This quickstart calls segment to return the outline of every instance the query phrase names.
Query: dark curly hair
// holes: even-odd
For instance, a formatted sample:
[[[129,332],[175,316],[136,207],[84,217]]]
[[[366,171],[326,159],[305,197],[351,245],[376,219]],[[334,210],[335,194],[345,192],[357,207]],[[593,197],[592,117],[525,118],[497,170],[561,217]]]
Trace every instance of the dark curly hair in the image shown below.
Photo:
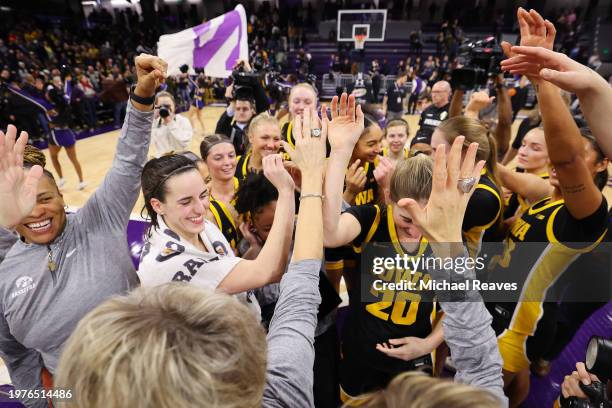
[[[262,210],[269,203],[278,200],[278,191],[266,177],[261,173],[251,173],[242,183],[237,193],[235,208],[239,214],[248,214],[246,213],[256,214]]]

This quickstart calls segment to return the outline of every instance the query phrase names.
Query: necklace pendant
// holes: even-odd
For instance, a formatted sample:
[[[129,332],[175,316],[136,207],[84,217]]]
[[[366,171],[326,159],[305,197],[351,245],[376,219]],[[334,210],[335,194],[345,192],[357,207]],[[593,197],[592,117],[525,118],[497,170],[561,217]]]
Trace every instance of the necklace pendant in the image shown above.
[[[56,268],[56,264],[53,260],[49,260],[48,263],[48,267],[51,272],[55,272]]]

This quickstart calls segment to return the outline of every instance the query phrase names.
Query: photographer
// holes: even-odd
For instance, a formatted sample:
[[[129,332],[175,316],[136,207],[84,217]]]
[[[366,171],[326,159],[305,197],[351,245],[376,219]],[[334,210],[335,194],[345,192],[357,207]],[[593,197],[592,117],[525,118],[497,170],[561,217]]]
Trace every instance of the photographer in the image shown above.
[[[247,61],[239,60],[235,66],[232,75],[233,83],[226,90],[225,97],[231,101],[217,123],[215,133],[226,135],[232,142],[236,150],[236,155],[244,155],[248,143],[245,135],[245,131],[251,119],[257,114],[268,110],[270,106],[264,89],[259,79],[254,75],[250,66]]]
[[[601,382],[597,376],[588,371],[584,363],[580,362],[576,364],[576,370],[570,375],[565,376],[564,380],[561,386],[560,407],[583,407],[587,408],[594,407],[608,407],[612,406],[608,398],[611,388],[610,383]]]
[[[190,121],[186,118],[180,115],[175,115],[175,101],[173,96],[169,92],[164,91],[157,93],[155,99],[155,114],[152,129],[152,143],[155,148],[157,158],[168,152],[188,150],[192,139],[193,133],[192,127]]]

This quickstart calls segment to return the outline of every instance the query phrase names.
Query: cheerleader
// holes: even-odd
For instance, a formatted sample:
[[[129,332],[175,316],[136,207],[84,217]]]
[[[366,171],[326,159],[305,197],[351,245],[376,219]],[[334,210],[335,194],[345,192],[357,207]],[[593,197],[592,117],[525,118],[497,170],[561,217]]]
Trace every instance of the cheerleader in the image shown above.
[[[191,122],[193,128],[196,129],[196,121],[199,125],[199,129],[202,134],[205,132],[204,119],[204,115],[205,99],[206,89],[209,85],[203,72],[200,72],[194,81],[190,79],[190,81],[194,90],[194,97],[192,101],[187,115]]]
[[[52,118],[51,127],[51,137],[49,140],[49,150],[53,166],[59,176],[58,187],[61,188],[65,185],[65,181],[60,163],[58,157],[60,151],[62,147],[66,149],[67,154],[76,171],[79,181],[78,190],[84,189],[88,183],[84,182],[81,166],[77,158],[76,147],[76,135],[70,127],[72,118],[72,112],[70,104],[70,100],[72,91],[72,82],[67,78],[63,83],[61,77],[55,76],[53,80],[52,84],[48,86],[46,96],[54,105],[57,115]]]

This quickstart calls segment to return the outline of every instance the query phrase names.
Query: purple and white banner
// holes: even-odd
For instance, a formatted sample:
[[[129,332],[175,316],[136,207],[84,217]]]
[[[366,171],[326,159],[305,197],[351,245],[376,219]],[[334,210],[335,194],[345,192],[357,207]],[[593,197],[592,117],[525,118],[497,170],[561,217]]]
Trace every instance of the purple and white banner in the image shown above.
[[[232,69],[238,59],[248,59],[248,51],[246,17],[245,8],[239,4],[234,10],[199,25],[175,34],[162,35],[158,42],[158,55],[168,63],[168,75],[180,74],[179,67],[186,64],[190,67],[190,73],[194,73],[193,67],[204,68],[207,76],[222,78],[226,78],[230,76]]]

